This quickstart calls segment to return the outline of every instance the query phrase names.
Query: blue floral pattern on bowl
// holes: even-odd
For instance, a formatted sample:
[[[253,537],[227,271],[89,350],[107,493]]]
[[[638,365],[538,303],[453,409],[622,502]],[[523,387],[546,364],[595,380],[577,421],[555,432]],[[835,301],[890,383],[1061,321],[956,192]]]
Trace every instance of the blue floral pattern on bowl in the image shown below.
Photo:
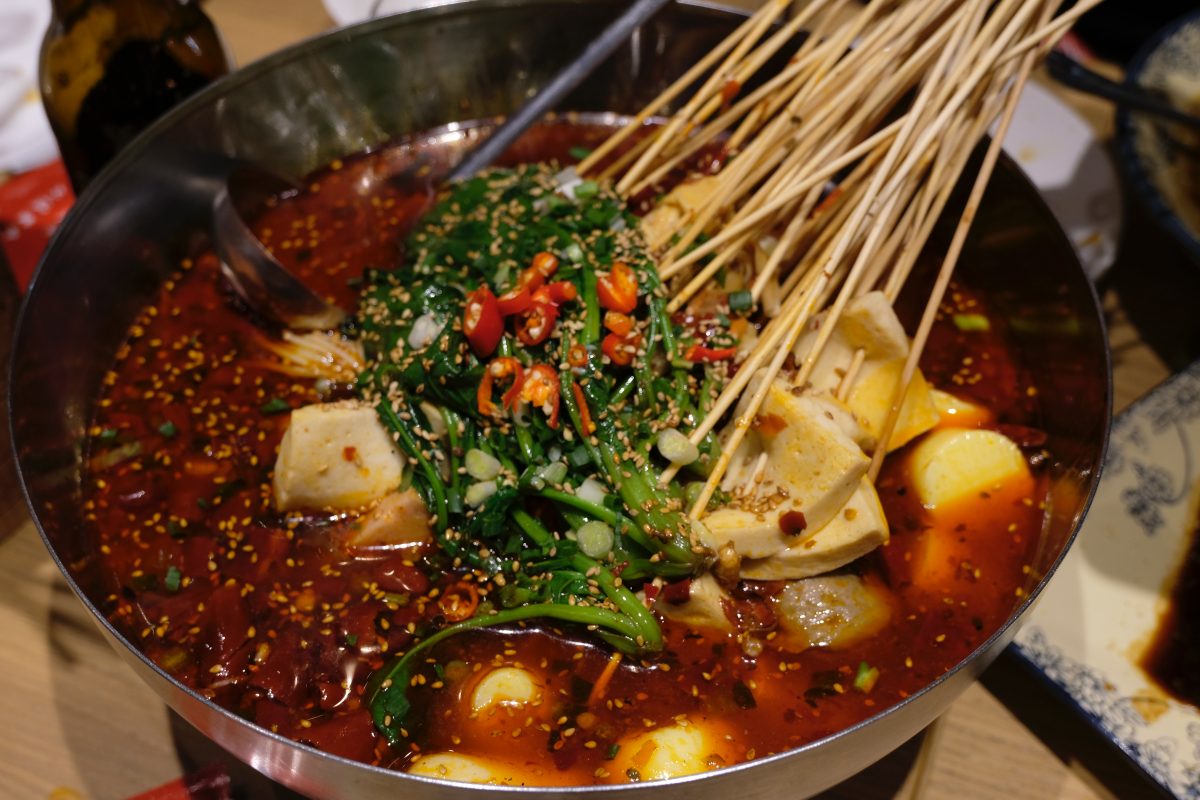
[[[1198,496],[1195,455],[1200,449],[1200,365],[1199,361],[1134,404],[1114,422],[1106,463],[1095,499],[1073,547],[1013,646],[1017,653],[1063,691],[1072,703],[1151,777],[1176,797],[1200,800],[1200,709],[1168,698],[1136,664],[1156,625],[1162,592],[1168,588],[1196,524]]]

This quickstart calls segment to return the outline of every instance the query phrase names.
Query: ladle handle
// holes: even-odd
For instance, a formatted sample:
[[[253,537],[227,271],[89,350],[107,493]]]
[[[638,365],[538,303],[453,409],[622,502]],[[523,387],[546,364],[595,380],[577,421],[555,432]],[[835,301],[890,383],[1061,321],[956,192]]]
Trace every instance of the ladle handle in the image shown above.
[[[584,52],[557,74],[555,78],[511,116],[490,136],[454,168],[449,177],[451,181],[466,179],[493,163],[527,128],[540,119],[586,78],[591,72],[623,43],[635,29],[650,18],[671,0],[638,0],[587,46]]]
[[[1118,84],[1093,71],[1088,69],[1060,51],[1051,51],[1047,57],[1046,64],[1051,76],[1064,85],[1114,102],[1126,107],[1165,118],[1178,123],[1200,128],[1200,118],[1177,109],[1168,102],[1149,93],[1145,89]]]

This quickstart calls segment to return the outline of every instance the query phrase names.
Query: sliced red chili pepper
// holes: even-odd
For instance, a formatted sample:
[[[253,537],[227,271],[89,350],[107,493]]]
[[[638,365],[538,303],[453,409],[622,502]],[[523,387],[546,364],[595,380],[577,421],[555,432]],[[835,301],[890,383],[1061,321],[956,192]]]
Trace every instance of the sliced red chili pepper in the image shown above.
[[[737,347],[719,348],[711,348],[697,344],[690,347],[685,355],[686,359],[695,362],[714,362],[731,359],[737,354]]]
[[[580,413],[581,422],[583,429],[585,435],[595,432],[595,425],[592,421],[585,394],[580,386],[576,383],[572,382],[572,392]]]
[[[578,295],[578,291],[575,285],[569,281],[557,281],[544,287],[548,294],[550,301],[557,305],[575,300]]]
[[[603,320],[603,324],[606,329],[619,336],[624,336],[628,334],[633,330],[634,324],[634,320],[626,314],[616,311],[605,311]]]
[[[559,264],[558,258],[551,253],[543,251],[535,255],[530,266],[521,272],[518,284],[523,287],[529,287],[531,291],[539,288],[556,272]]]
[[[545,251],[541,251],[534,256],[531,266],[538,274],[542,275],[543,279],[549,279],[557,270],[559,263],[558,258],[552,253]]]
[[[541,409],[547,414],[549,426],[553,429],[557,427],[560,401],[560,392],[558,374],[552,367],[542,364],[536,364],[529,369],[525,377],[521,392],[521,399]]]
[[[609,333],[602,342],[601,347],[602,352],[615,364],[619,366],[628,366],[633,360],[642,337],[634,333],[624,336],[613,333]]]
[[[597,283],[597,292],[600,305],[606,309],[628,314],[636,308],[638,287],[636,274],[633,269],[623,262],[616,261],[608,273],[599,277]]]
[[[585,346],[576,342],[569,347],[567,357],[567,361],[570,366],[576,368],[585,368],[588,363],[588,352]]]
[[[511,377],[513,381],[512,385],[502,397],[502,402],[505,408],[510,408],[519,399],[524,379],[524,370],[519,361],[511,357],[501,357],[495,359],[488,364],[477,390],[477,407],[481,414],[490,415],[495,413],[496,409],[492,399],[495,380]]]
[[[497,298],[498,309],[503,316],[508,316],[526,311],[532,303],[532,293],[528,287],[522,286],[505,293]]]
[[[473,351],[478,358],[482,359],[492,354],[498,345],[503,334],[503,322],[496,298],[489,287],[485,286],[480,287],[468,295],[463,318],[463,330]]]
[[[458,622],[472,617],[478,608],[480,597],[478,590],[473,584],[466,581],[459,581],[444,591],[437,601],[442,614],[448,622]]]
[[[516,333],[519,340],[524,344],[528,346],[538,345],[546,341],[553,331],[558,315],[557,307],[550,303],[535,300],[528,311],[519,320],[516,327]]]

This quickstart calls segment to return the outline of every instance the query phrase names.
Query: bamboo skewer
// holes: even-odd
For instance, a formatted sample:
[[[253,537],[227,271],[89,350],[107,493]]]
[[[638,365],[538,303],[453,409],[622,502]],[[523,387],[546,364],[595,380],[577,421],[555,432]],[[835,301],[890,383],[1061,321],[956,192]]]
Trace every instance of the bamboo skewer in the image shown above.
[[[728,159],[717,167],[714,189],[651,247],[665,250],[659,261],[660,278],[673,284],[667,312],[677,311],[726,268],[741,270],[753,302],[779,306],[750,353],[688,437],[699,445],[736,406],[736,414],[722,438],[721,450],[689,515],[700,518],[801,335],[824,308],[807,353],[787,374],[788,384],[804,390],[849,301],[878,289],[894,303],[989,125],[999,116],[1001,132],[988,148],[910,349],[873,457],[870,476],[876,477],[935,314],[998,156],[999,143],[1032,66],[1077,17],[1100,0],[1083,0],[1072,10],[1054,18],[1052,0],[939,0],[927,3],[871,2],[847,20],[835,19],[847,6],[846,0],[817,0],[767,34],[784,10],[779,4],[739,29],[741,38],[707,61],[703,85],[627,163],[617,191],[639,193],[654,186],[723,138]],[[739,100],[728,91],[753,79],[807,23],[813,29],[785,66]],[[846,400],[867,355],[858,350],[832,392]],[[638,125],[662,106],[651,104],[634,120]],[[758,247],[769,238],[774,244],[764,256]],[[678,471],[672,467],[662,474],[664,484]],[[741,484],[747,473],[743,468],[730,486]]]

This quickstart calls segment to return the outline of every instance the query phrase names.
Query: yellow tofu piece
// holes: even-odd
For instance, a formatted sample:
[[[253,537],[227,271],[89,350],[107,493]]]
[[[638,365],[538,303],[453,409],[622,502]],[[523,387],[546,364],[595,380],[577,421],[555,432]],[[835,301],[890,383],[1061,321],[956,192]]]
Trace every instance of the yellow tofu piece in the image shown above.
[[[639,781],[661,780],[708,771],[726,763],[728,746],[714,726],[703,723],[679,724],[651,730],[620,740],[620,747],[609,771],[620,780],[631,780],[629,770],[635,770]]]
[[[674,604],[664,601],[660,595],[655,602],[654,609],[665,618],[681,623],[692,629],[700,628],[720,630],[729,632],[733,631],[733,625],[725,615],[723,601],[729,597],[710,573],[706,573],[691,580],[689,598],[686,603]]]
[[[719,179],[715,176],[707,176],[679,184],[660,201],[658,205],[643,217],[640,223],[641,230],[646,240],[653,247],[658,247],[665,243],[683,226],[689,223],[693,215],[702,207],[718,185]]]
[[[908,337],[885,294],[880,291],[871,291],[848,302],[838,322],[838,329],[852,348],[862,348],[867,359],[876,360],[906,359],[910,350]]]
[[[889,361],[865,360],[846,400],[846,404],[872,439],[868,449],[874,450],[890,410],[891,399],[898,386],[903,371],[904,361],[900,359]],[[887,447],[889,453],[937,425],[940,415],[930,395],[930,387],[919,370],[916,370],[906,392],[898,419]]]
[[[846,431],[846,420],[841,419],[827,400],[806,392],[796,396],[782,382],[774,382],[768,393],[758,415],[765,420],[781,419],[783,426],[759,425],[758,436],[768,457],[758,492],[763,496],[778,490],[786,492],[789,500],[779,510],[799,509],[804,514],[810,531],[820,529],[837,513],[853,493],[871,461]]]
[[[477,683],[473,692],[471,702],[473,711],[479,713],[496,706],[522,706],[537,705],[541,703],[542,691],[533,675],[526,670],[516,667],[500,667],[487,672]]]
[[[358,508],[376,501],[396,490],[401,481],[405,461],[371,406],[352,401],[305,406],[292,412],[290,424],[282,439],[274,471],[274,493],[277,508],[282,511],[297,509],[345,510]]]
[[[908,339],[890,303],[882,292],[874,291],[856,298],[848,303],[826,345],[815,362],[809,380],[812,389],[822,392],[836,393],[852,367],[856,352],[862,349],[863,359],[846,396],[846,405],[867,434],[860,444],[869,452],[875,449],[910,348]],[[929,396],[928,385],[918,370],[908,389],[888,450],[894,450],[936,425],[939,419],[936,408]],[[795,347],[797,358],[806,358],[825,319],[822,315],[813,320]]]
[[[1017,482],[1032,482],[1027,462],[1019,447],[1009,439],[996,431],[976,429],[942,429],[931,433],[913,448],[910,464],[913,484],[920,500],[926,507],[937,508],[976,496],[982,492],[993,492]]]
[[[829,572],[853,561],[887,542],[889,537],[888,525],[873,484],[864,476],[860,480],[852,496],[835,517],[810,535],[801,538],[768,558],[743,560],[740,571],[741,578],[753,580],[772,580],[804,578]]]
[[[392,492],[379,501],[370,511],[354,522],[346,538],[346,546],[350,548],[389,548],[421,544],[432,541],[433,533],[429,510],[424,501],[415,489],[410,488],[403,492]]]

